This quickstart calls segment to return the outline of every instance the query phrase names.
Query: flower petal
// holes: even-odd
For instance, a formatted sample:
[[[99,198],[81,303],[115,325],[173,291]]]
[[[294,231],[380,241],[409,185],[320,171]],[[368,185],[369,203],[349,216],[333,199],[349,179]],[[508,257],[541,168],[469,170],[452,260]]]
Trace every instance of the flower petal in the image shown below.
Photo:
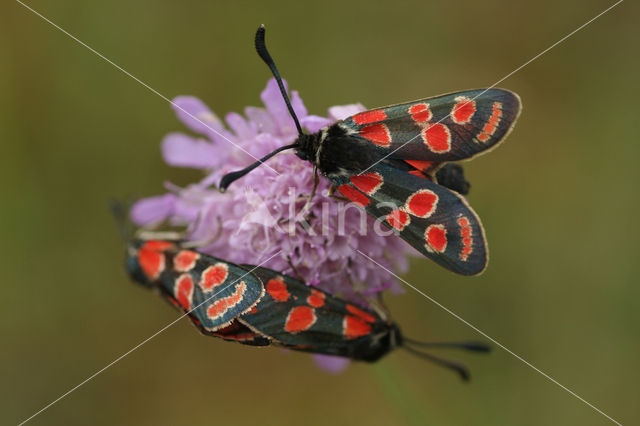
[[[333,120],[326,118],[318,116],[312,115],[308,115],[300,120],[301,125],[309,131],[309,132],[314,133],[325,127],[326,127],[333,123]]]
[[[212,143],[202,139],[196,138],[180,133],[170,133],[162,140],[162,152],[165,162],[170,165],[180,167],[187,167],[201,169],[209,169],[219,164],[219,160],[221,148],[215,147]]]
[[[356,104],[351,104],[331,107],[328,109],[329,117],[335,120],[343,120],[359,112],[366,110],[366,108],[362,104],[358,103]]]
[[[226,115],[225,120],[230,129],[234,132],[239,139],[250,139],[256,136],[255,129],[251,127],[247,121],[240,114],[234,113],[230,113]]]
[[[177,96],[172,102],[172,106],[178,118],[191,130],[198,133],[207,135],[211,133],[212,129],[219,130],[223,129],[221,121],[201,100],[196,97],[190,96]]]
[[[247,107],[245,110],[245,114],[251,122],[255,123],[258,131],[263,133],[276,134],[276,125],[268,111],[263,108],[251,107]]]
[[[261,95],[262,101],[274,122],[278,128],[280,134],[285,134],[298,133],[294,122],[289,112],[281,93],[275,78],[271,78],[268,82],[266,87]],[[299,120],[307,115],[307,111],[298,93],[293,90],[291,98],[291,104]],[[286,91],[288,91],[286,81],[282,80]]]
[[[172,213],[177,197],[176,195],[172,194],[163,195],[145,198],[138,201],[133,205],[130,211],[130,215],[131,219],[135,224],[140,226],[162,222]]]
[[[339,374],[343,372],[348,366],[350,362],[349,358],[319,354],[314,354],[312,357],[314,362],[316,366],[325,371],[332,374]]]

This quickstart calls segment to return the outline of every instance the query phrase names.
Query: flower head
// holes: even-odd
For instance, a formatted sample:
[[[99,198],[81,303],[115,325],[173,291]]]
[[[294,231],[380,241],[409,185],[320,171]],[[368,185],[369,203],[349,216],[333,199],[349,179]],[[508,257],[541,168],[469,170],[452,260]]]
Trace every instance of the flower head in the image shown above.
[[[168,134],[162,142],[162,153],[168,165],[201,169],[207,173],[201,181],[183,187],[167,184],[168,193],[138,201],[132,208],[132,220],[139,225],[147,225],[164,221],[188,227],[188,239],[205,243],[199,250],[235,263],[261,264],[264,260],[269,259],[263,266],[297,276],[322,289],[358,303],[364,303],[357,293],[371,295],[387,288],[398,291],[400,287],[391,275],[360,254],[359,250],[390,270],[402,273],[409,267],[406,255],[411,248],[396,236],[372,232],[374,220],[353,205],[341,202],[328,196],[329,182],[322,177],[310,205],[305,206],[314,184],[313,166],[290,151],[284,151],[236,182],[223,194],[215,186],[224,174],[244,167],[281,146],[292,143],[297,138],[297,132],[274,79],[270,79],[261,97],[265,108],[246,107],[244,116],[232,112],[225,117],[226,125],[197,98],[181,96],[174,100],[174,107],[179,118],[196,136],[179,133]],[[302,126],[308,131],[315,132],[332,123],[363,110],[363,106],[358,104],[328,108],[328,118],[309,115],[298,93],[293,91],[291,101]]]

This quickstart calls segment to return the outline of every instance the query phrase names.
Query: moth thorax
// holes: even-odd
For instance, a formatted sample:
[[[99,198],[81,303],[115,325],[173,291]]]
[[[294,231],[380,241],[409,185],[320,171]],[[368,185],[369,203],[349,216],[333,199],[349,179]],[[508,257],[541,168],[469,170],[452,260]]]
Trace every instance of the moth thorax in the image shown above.
[[[345,130],[335,124],[334,126],[329,127],[327,137],[323,140],[320,148],[318,166],[323,173],[328,176],[345,174],[353,174],[362,172],[377,162],[379,155],[376,151],[366,139],[348,134]]]

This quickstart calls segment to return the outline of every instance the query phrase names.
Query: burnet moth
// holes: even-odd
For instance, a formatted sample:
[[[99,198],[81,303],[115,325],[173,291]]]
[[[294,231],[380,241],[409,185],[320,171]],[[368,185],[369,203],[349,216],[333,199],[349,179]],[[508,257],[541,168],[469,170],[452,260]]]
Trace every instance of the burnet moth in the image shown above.
[[[180,241],[135,239],[128,244],[126,265],[128,273],[136,281],[156,291],[178,309],[185,313],[203,334],[253,346],[273,345],[300,351],[346,357],[355,360],[374,362],[396,348],[401,347],[414,354],[456,371],[466,381],[470,376],[465,366],[430,354],[418,348],[453,348],[486,353],[490,348],[482,343],[468,342],[425,343],[403,337],[397,325],[384,318],[382,314],[350,303],[296,279],[269,269],[248,265],[237,265],[185,247]]]
[[[223,191],[233,182],[283,150],[294,149],[297,156],[312,163],[342,195],[388,226],[421,253],[451,271],[465,275],[475,275],[484,271],[488,261],[488,250],[483,227],[478,217],[464,198],[468,185],[461,174],[461,169],[444,163],[472,158],[497,146],[511,131],[521,109],[519,97],[513,92],[496,88],[469,90],[369,110],[344,119],[313,134],[303,133],[274,62],[265,46],[265,29],[262,25],[257,31],[255,39],[256,50],[276,78],[283,97],[299,133],[297,140],[292,144],[281,147],[245,169],[226,174],[218,186]]]

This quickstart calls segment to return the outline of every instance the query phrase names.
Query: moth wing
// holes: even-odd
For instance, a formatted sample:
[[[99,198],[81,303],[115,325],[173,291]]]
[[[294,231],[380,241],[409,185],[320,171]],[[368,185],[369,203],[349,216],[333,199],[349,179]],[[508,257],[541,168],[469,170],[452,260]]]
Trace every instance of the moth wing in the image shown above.
[[[188,314],[196,326],[207,332],[213,332],[229,325],[235,318],[251,309],[264,296],[264,286],[260,279],[237,265],[196,251],[180,247],[179,242],[151,240],[133,243],[137,249],[131,255],[128,264],[130,274],[137,280],[145,279],[158,289],[164,297]]]
[[[380,163],[363,174],[335,177],[332,180],[342,194],[392,230],[421,253],[447,269],[465,275],[478,275],[485,269],[488,261],[488,251],[484,231],[479,218],[461,195],[429,180],[406,172],[385,164]]]
[[[225,340],[239,343],[251,346],[267,346],[271,344],[271,340],[255,332],[242,323],[235,319],[229,324],[212,332],[203,329],[197,320],[191,319],[193,321],[203,334],[220,338]]]
[[[521,110],[521,103],[518,95],[507,90],[495,88],[457,92],[379,108],[359,113],[338,123],[350,136],[362,138],[369,142],[380,158],[386,157],[410,160],[442,162],[468,159],[496,147],[510,132]]]
[[[265,282],[266,293],[255,309],[241,316],[239,320],[255,331],[274,340],[281,345],[303,351],[355,358],[366,351],[364,347],[370,345],[370,334],[385,333],[389,327],[377,314],[346,302],[330,294],[291,277],[266,268],[260,268],[244,265]]]

